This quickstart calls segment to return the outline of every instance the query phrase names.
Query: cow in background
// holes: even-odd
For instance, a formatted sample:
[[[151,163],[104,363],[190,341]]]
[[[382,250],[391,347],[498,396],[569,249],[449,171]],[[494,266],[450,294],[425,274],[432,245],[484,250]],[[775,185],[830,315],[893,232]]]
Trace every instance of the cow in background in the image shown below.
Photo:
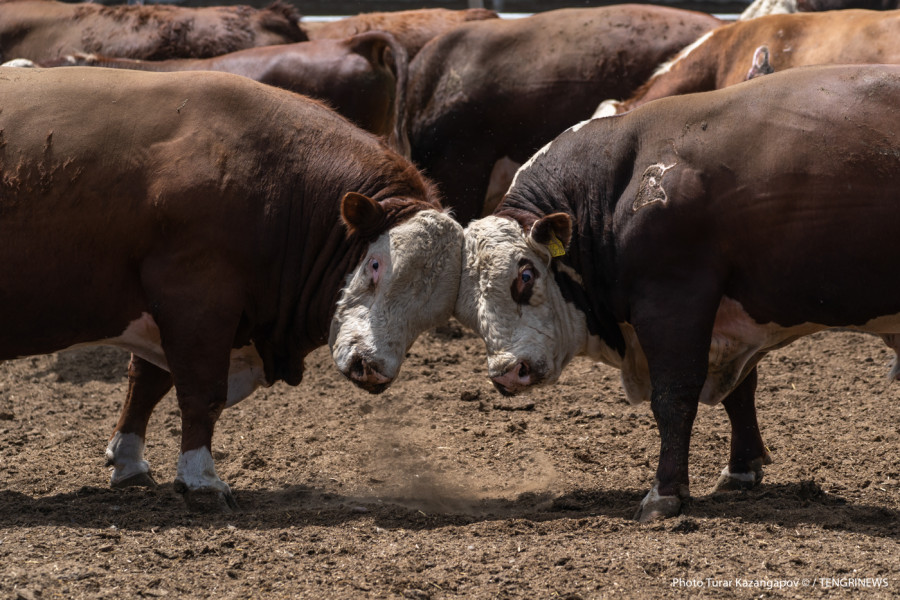
[[[441,209],[434,187],[409,162],[376,138],[312,99],[233,75],[213,72],[162,73],[75,67],[62,69],[2,69],[0,79],[0,333],[0,360],[54,351],[78,344],[104,342],[132,351],[128,396],[106,452],[114,486],[153,483],[144,453],[146,426],[155,406],[174,384],[183,423],[175,487],[192,507],[234,506],[230,487],[217,476],[210,450],[215,423],[224,408],[275,382],[301,383],[306,354],[329,342],[343,374],[362,388],[379,393],[396,377],[405,354],[419,333],[450,316],[458,287],[463,228]]]
[[[467,226],[462,278],[455,313],[460,322],[481,334],[487,346],[489,375],[500,393],[513,394],[556,381],[565,365],[578,353],[620,368],[626,396],[632,404],[649,400],[660,431],[661,447],[655,482],[635,516],[644,521],[676,514],[689,496],[688,455],[692,427],[699,403],[724,405],[732,426],[731,458],[716,487],[755,486],[770,459],[756,421],[757,364],[769,352],[805,335],[837,326],[880,334],[896,353],[900,339],[900,286],[895,290],[896,245],[900,230],[900,65],[834,65],[789,69],[714,92],[664,98],[619,116],[591,120],[567,130],[521,168],[497,213]]]
[[[439,8],[399,11],[364,13],[328,22],[300,22],[306,34],[312,40],[342,38],[373,30],[387,31],[394,35],[406,49],[410,61],[428,41],[466,22],[500,18],[495,11],[479,8],[452,10]]]
[[[119,57],[153,60],[180,58],[210,57],[246,48],[303,41],[308,39],[299,26],[300,15],[291,5],[277,1],[267,9],[254,9],[247,6],[231,6],[188,8],[166,5],[124,5],[106,6],[90,3],[73,4],[46,0],[14,0],[0,3],[0,51],[3,60],[28,59],[38,63],[78,52],[96,53]]]
[[[833,63],[900,63],[900,11],[845,10],[828,12],[765,16],[746,21],[731,23],[711,32],[681,52],[671,61],[662,67],[638,90],[625,101],[607,100],[601,103],[594,116],[605,116],[622,113],[658,98],[674,95],[714,90],[744,81],[748,77],[747,60],[763,45],[767,47],[769,68],[779,71],[798,66]]]
[[[362,128],[387,138],[395,149],[408,157],[409,151],[402,122],[408,67],[406,51],[389,32],[372,31],[343,39],[327,39],[247,49],[209,58],[150,61],[117,58],[90,54],[76,54],[45,63],[40,66],[91,66],[163,72],[178,71],[222,71],[244,76],[260,82],[307,95],[323,101]]]
[[[410,63],[406,120],[413,161],[437,182],[447,205],[453,206],[457,217],[463,223],[481,215],[494,164],[506,156],[519,164],[566,128],[590,116],[596,107],[596,98],[615,93],[630,94],[663,61],[722,22],[708,14],[650,5],[620,5],[599,8],[554,10],[515,20],[494,19],[464,24],[428,43]]]

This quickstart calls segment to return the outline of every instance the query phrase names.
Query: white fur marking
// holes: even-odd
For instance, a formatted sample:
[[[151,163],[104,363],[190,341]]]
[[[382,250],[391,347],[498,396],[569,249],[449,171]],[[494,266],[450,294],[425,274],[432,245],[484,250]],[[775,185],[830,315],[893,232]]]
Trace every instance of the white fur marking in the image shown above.
[[[601,118],[605,118],[618,115],[619,107],[623,104],[619,100],[608,99],[601,102],[592,116],[593,119]]]
[[[660,65],[651,77],[652,80],[670,71],[676,63],[686,58],[687,56],[704,43],[712,36],[715,30],[708,32],[689,45],[684,48],[672,59]]]
[[[16,58],[18,59],[13,59],[2,64],[0,67],[25,68],[35,68],[37,65],[32,61],[28,59],[20,58]]]
[[[744,482],[755,483],[757,478],[755,473],[751,472],[747,473],[731,473],[729,468],[727,465],[721,472],[722,476],[730,479]]]
[[[178,460],[176,480],[183,482],[189,490],[214,489],[228,496],[230,492],[230,487],[218,477],[212,457],[208,448],[202,447],[195,450],[191,450],[180,455]]]
[[[513,178],[510,188],[511,189],[515,186],[517,179],[520,173],[524,170],[530,167],[535,161],[538,158],[547,152],[553,142],[551,141],[546,144],[541,148],[533,155],[518,170]]]
[[[228,380],[228,391],[226,406],[231,406],[247,397],[258,387],[268,387],[262,360],[253,343],[247,346],[231,350]],[[99,343],[120,347],[165,370],[170,371],[165,355],[161,347],[160,334],[157,324],[150,314],[144,312],[141,317],[131,322],[119,337],[103,340]]]
[[[144,446],[144,440],[135,433],[123,434],[117,431],[110,441],[106,450],[107,461],[112,465],[110,484],[114,486],[122,481],[139,474],[149,473],[149,463],[143,458]]]

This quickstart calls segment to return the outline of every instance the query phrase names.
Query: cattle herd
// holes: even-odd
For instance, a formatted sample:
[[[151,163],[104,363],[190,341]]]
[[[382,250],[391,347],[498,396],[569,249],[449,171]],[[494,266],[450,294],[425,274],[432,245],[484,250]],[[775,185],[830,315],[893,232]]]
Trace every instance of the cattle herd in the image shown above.
[[[144,453],[147,422],[160,399],[174,386],[183,423],[175,486],[191,508],[224,509],[235,506],[229,486],[218,477],[210,450],[216,421],[224,408],[277,381],[300,384],[305,356],[325,343],[346,379],[375,394],[390,386],[416,336],[454,316],[485,341],[489,378],[507,396],[553,382],[579,353],[619,368],[629,402],[650,401],[661,442],[655,478],[635,517],[643,521],[676,515],[689,494],[688,453],[698,403],[723,404],[732,425],[731,451],[717,488],[755,487],[770,459],[756,420],[757,364],[770,351],[816,331],[838,327],[874,333],[900,353],[900,286],[894,290],[895,241],[900,239],[900,65],[900,10],[849,9],[760,16],[728,23],[703,13],[649,5],[553,10],[513,20],[489,11],[428,9],[359,15],[328,23],[307,23],[292,5],[277,3],[268,8],[69,4],[46,0],[0,0],[0,249],[0,361],[92,343],[114,344],[132,352],[122,413],[106,449],[113,486],[154,485]]]

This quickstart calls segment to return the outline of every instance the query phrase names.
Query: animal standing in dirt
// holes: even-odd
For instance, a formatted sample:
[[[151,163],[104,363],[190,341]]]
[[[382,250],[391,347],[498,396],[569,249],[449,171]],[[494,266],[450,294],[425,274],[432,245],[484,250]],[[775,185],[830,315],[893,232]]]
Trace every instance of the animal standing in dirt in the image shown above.
[[[114,486],[153,483],[143,453],[147,422],[155,406],[174,384],[182,419],[182,438],[175,485],[192,507],[234,506],[230,487],[217,476],[210,450],[214,427],[222,410],[249,395],[256,388],[282,380],[294,386],[302,381],[305,355],[329,341],[346,376],[372,393],[390,384],[415,336],[451,313],[458,285],[463,228],[442,211],[433,187],[410,163],[379,140],[314,100],[234,75],[208,72],[159,73],[77,67],[62,69],[0,69],[0,291],[0,360],[51,352],[78,344],[107,343],[132,351],[128,396],[106,452]]]
[[[498,212],[467,227],[463,271],[455,315],[486,340],[489,376],[500,393],[515,394],[555,381],[572,357],[581,353],[621,369],[623,386],[630,403],[649,401],[660,431],[661,445],[655,482],[635,515],[642,521],[675,515],[689,496],[688,451],[698,403],[724,405],[732,425],[731,455],[717,488],[755,486],[770,458],[756,422],[757,363],[769,352],[802,336],[836,326],[879,334],[896,352],[900,347],[900,290],[893,288],[896,241],[900,236],[900,65],[806,67],[779,72],[718,91],[661,99],[620,116],[594,119],[572,128],[536,154],[520,171]]]

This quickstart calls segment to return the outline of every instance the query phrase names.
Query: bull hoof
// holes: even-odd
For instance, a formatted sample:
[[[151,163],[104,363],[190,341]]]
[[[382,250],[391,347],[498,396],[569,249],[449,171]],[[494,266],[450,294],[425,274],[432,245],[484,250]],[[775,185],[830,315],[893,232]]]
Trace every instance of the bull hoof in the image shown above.
[[[120,489],[132,487],[156,487],[158,484],[149,472],[141,472],[125,478],[111,483],[111,487],[114,489]]]
[[[188,489],[186,484],[180,480],[176,480],[173,486],[176,492],[181,494],[189,511],[199,513],[229,513],[238,510],[238,506],[230,490],[225,491],[214,488],[208,488]]]
[[[658,484],[656,481],[652,488],[642,501],[633,518],[638,521],[644,523],[676,516],[680,513],[682,505],[682,498],[676,495],[666,496],[659,495],[658,490]]]
[[[760,484],[763,478],[763,464],[771,464],[772,460],[767,453],[766,455],[751,461],[749,472],[731,472],[730,467],[726,466],[722,472],[714,487],[714,492],[732,491],[739,490],[748,490],[753,488]]]

